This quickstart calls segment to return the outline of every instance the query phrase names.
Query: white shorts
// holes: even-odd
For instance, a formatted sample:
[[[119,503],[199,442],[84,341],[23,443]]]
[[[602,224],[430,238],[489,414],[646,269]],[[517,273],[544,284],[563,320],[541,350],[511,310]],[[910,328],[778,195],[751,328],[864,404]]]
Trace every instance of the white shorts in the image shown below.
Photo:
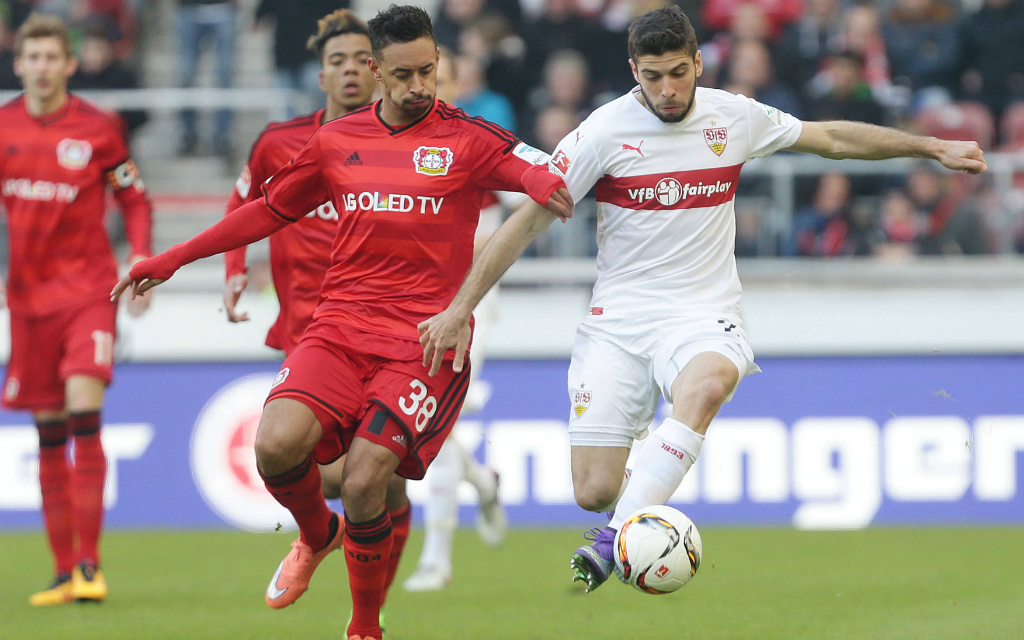
[[[671,403],[671,385],[684,368],[698,353],[713,352],[723,355],[736,365],[741,381],[745,375],[759,372],[738,316],[723,315],[706,317],[677,317],[638,320],[590,318],[578,327],[568,374],[568,387],[571,405],[569,421],[570,445],[575,446],[612,446],[631,447],[633,440],[643,437],[655,414],[660,395]]]

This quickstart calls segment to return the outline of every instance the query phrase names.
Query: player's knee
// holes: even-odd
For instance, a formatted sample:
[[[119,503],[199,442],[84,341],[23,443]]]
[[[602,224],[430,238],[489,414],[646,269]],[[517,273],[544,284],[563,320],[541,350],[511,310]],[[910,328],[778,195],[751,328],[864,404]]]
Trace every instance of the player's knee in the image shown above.
[[[583,510],[597,512],[606,510],[618,497],[620,486],[592,480],[576,483],[574,490],[576,502]]]
[[[684,406],[695,408],[699,407],[704,410],[717,410],[725,401],[731,389],[722,381],[716,378],[710,377],[702,380],[697,384],[691,387],[681,400]]]
[[[380,514],[385,509],[385,498],[387,483],[381,483],[374,474],[352,473],[347,473],[341,484],[341,497],[347,517],[355,522],[361,522],[369,520]]]
[[[295,437],[288,429],[282,429],[270,424],[262,424],[257,432],[254,448],[259,469],[265,474],[272,475],[283,472],[303,462],[310,452],[303,446],[303,440]]]

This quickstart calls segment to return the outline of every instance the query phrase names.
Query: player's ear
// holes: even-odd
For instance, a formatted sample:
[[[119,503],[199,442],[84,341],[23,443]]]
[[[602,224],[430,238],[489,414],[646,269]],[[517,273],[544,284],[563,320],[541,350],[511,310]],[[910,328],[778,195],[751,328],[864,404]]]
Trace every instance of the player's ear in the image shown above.
[[[69,56],[65,68],[65,72],[67,77],[69,78],[75,74],[78,68],[78,59],[74,56]]]
[[[700,77],[703,71],[703,66],[701,54],[700,50],[697,50],[694,56],[694,60],[695,76]]]
[[[638,69],[636,64],[632,58],[629,58],[629,63],[633,76],[637,83],[641,82],[640,81]]]
[[[14,58],[13,63],[13,70],[16,77],[22,77],[22,70],[21,59],[20,55]]]
[[[323,70],[318,72],[318,83],[320,90],[326,93],[327,89],[325,82],[325,74]]]
[[[378,82],[381,80],[381,76],[380,65],[378,61],[375,56],[371,56],[368,60],[368,66],[371,74]]]

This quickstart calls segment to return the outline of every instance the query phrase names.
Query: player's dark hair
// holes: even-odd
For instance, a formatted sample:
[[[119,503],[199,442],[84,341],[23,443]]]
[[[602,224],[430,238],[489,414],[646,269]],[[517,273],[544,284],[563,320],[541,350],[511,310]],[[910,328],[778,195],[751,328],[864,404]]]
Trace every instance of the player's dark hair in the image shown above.
[[[33,13],[26,20],[17,30],[15,40],[15,54],[21,56],[25,40],[50,37],[58,38],[68,58],[73,55],[72,43],[69,31],[64,23],[59,17],[52,15]]]
[[[337,36],[349,34],[360,34],[369,37],[368,26],[349,9],[339,9],[318,20],[318,31],[307,39],[306,47],[309,52],[316,55],[318,60],[322,61],[325,48],[328,41]]]
[[[379,58],[382,49],[392,44],[400,44],[414,41],[424,37],[435,39],[432,23],[427,12],[419,7],[408,5],[393,5],[380,12],[368,22],[372,51],[375,57]]]
[[[692,57],[696,54],[698,45],[694,29],[689,19],[680,7],[674,4],[644,13],[632,22],[628,30],[628,50],[630,58],[636,61],[640,55],[650,55],[659,56],[671,51],[683,50],[687,55]]]

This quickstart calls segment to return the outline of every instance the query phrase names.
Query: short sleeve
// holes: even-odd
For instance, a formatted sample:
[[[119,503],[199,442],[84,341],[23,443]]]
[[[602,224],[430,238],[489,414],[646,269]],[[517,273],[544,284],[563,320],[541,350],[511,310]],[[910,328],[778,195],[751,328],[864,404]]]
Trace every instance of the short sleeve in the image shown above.
[[[549,163],[549,170],[563,178],[571,195],[575,201],[579,201],[589,192],[605,173],[601,164],[593,142],[583,130],[578,128],[566,136],[557,146]]]
[[[268,206],[274,214],[289,222],[295,222],[330,198],[320,165],[320,132],[318,131],[292,160],[281,168],[262,185],[262,192]]]
[[[780,110],[748,98],[742,98],[747,101],[747,107],[750,132],[750,145],[749,158],[764,157],[794,145],[802,132],[802,122],[789,114]]]

